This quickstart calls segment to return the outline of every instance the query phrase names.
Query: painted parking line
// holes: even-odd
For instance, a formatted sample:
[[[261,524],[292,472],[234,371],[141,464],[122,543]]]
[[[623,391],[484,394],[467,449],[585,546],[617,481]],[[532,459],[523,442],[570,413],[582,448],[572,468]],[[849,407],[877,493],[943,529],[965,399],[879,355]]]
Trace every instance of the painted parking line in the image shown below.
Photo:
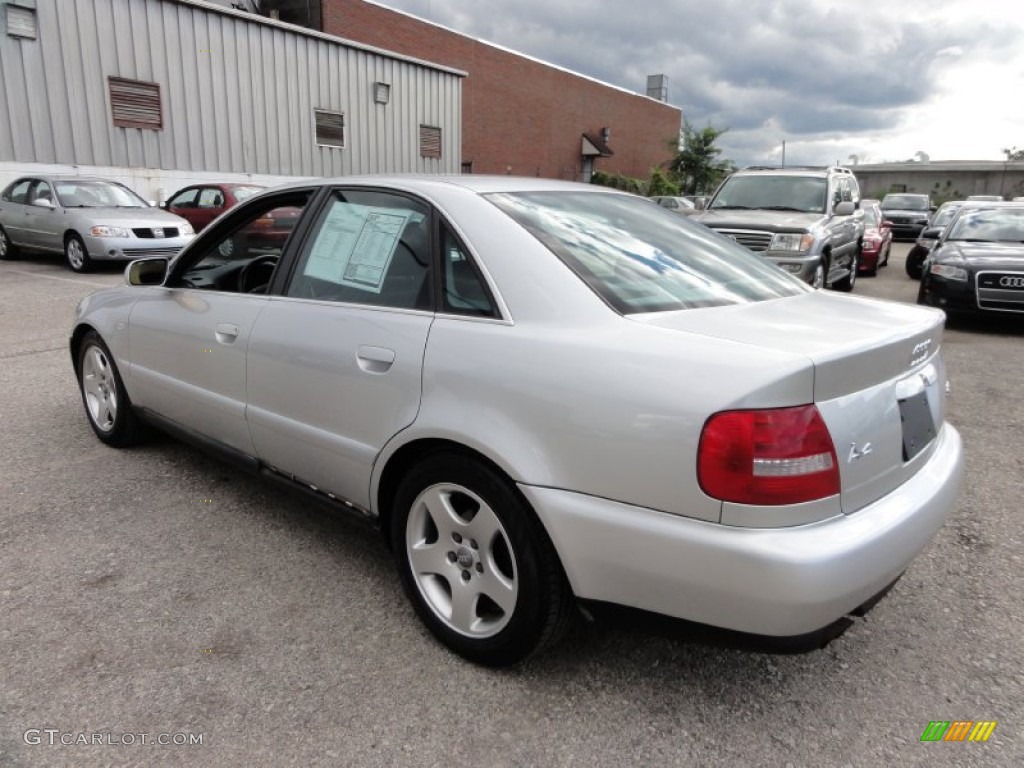
[[[44,274],[16,269],[8,268],[3,271],[12,273],[34,277],[71,283],[79,285],[88,285],[103,288],[112,287],[111,284],[101,283],[91,281],[83,279],[75,279]]]

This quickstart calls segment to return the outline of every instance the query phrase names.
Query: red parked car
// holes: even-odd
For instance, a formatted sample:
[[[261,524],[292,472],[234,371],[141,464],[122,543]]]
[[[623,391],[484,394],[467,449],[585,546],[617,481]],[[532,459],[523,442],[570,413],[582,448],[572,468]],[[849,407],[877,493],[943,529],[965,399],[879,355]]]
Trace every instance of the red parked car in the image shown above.
[[[219,183],[217,184],[199,184],[183,188],[170,197],[161,207],[189,221],[197,234],[225,211],[233,207],[240,202],[266,189],[263,185],[231,183]]]
[[[872,276],[876,274],[878,269],[888,264],[893,236],[890,222],[884,218],[879,202],[875,200],[862,200],[860,207],[864,214],[864,223],[865,229],[862,249],[858,272]]]

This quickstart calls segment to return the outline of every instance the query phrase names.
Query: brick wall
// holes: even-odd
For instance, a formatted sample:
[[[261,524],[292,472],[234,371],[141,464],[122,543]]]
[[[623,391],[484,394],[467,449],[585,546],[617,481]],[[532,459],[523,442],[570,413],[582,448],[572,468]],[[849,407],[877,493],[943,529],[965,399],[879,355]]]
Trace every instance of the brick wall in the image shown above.
[[[462,163],[472,162],[473,173],[492,173],[577,179],[582,170],[581,134],[609,128],[613,157],[596,159],[595,168],[643,178],[672,155],[665,142],[677,136],[681,120],[680,110],[667,104],[616,89],[361,0],[322,0],[323,32],[466,71],[462,94],[463,124]]]

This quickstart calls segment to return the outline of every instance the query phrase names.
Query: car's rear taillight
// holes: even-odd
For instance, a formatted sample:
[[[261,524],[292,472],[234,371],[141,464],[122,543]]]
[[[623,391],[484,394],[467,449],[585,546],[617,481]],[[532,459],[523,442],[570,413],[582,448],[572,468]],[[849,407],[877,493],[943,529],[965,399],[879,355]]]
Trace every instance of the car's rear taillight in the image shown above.
[[[725,501],[755,505],[779,505],[801,503],[840,493],[840,480],[836,452],[829,432],[816,406],[806,405],[792,408],[728,411],[715,414],[704,425],[698,450],[698,480],[703,491],[712,497]]]

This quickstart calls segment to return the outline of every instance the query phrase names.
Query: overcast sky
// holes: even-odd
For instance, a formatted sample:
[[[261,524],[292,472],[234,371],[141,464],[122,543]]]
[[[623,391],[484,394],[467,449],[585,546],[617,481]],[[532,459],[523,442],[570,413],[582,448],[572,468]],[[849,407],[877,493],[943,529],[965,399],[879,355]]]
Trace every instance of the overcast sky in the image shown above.
[[[850,154],[864,162],[906,160],[923,151],[933,160],[1003,160],[1003,147],[1024,147],[1024,4],[1018,0],[845,0],[632,0],[377,0],[386,5],[636,92],[645,93],[647,74],[666,74],[670,100],[694,127],[729,128],[717,143],[737,164],[778,163],[785,140],[787,164],[851,163]]]

